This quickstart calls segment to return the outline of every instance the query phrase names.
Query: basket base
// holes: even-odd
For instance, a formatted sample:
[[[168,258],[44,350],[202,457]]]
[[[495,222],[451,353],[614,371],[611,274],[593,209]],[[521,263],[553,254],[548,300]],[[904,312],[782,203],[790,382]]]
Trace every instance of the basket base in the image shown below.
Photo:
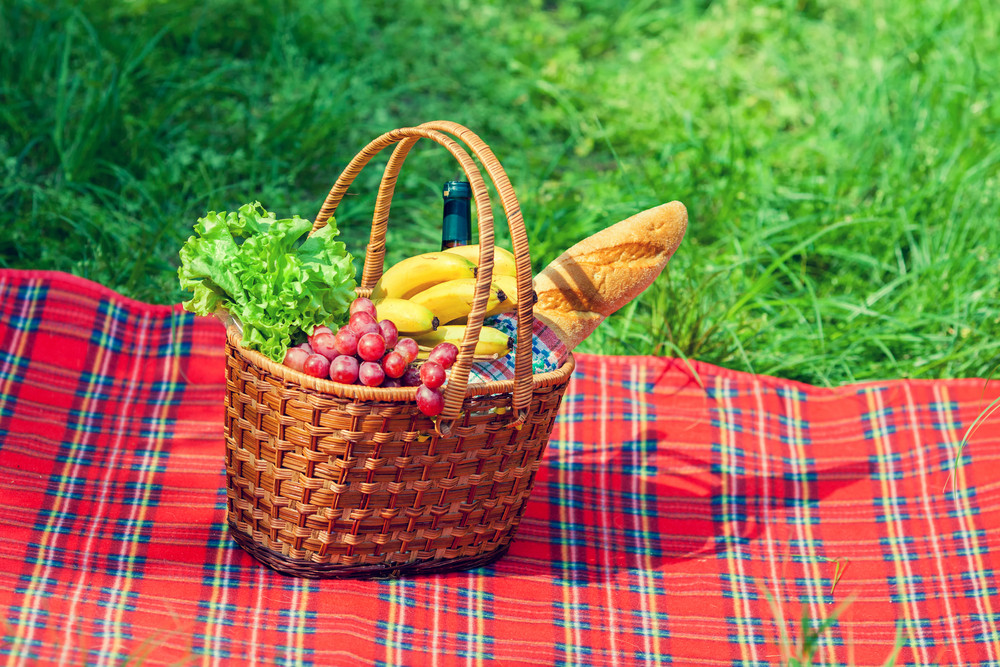
[[[362,565],[348,566],[326,563],[316,563],[294,559],[268,550],[240,531],[230,521],[229,531],[234,540],[246,551],[259,562],[283,575],[314,579],[364,579],[381,580],[432,574],[437,574],[474,569],[488,565],[500,558],[508,551],[510,545],[506,544],[492,552],[476,556],[442,560],[425,560],[396,565]]]

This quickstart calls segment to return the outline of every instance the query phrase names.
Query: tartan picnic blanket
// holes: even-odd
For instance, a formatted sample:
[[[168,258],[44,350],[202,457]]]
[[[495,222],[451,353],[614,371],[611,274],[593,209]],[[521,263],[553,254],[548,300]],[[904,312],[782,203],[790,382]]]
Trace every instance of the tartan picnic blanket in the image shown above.
[[[814,645],[816,664],[995,665],[1000,664],[1000,422],[993,417],[962,439],[998,394],[997,383],[979,379],[872,382],[830,389],[668,358],[580,355],[516,539],[505,557],[480,570],[385,581],[306,580],[280,575],[256,563],[229,535],[225,518],[223,329],[217,322],[170,307],[139,303],[86,280],[55,272],[0,270],[0,655],[6,665],[77,664],[485,665],[785,664],[804,646]]]

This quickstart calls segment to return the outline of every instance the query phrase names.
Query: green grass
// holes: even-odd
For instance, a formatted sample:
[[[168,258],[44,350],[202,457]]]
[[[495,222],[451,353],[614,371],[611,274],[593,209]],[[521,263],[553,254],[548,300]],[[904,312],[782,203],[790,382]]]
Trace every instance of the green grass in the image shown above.
[[[369,140],[389,129],[444,117],[470,126],[490,143],[508,171],[523,207],[536,271],[572,243],[639,210],[677,198],[690,208],[690,231],[664,276],[581,345],[582,351],[679,356],[826,385],[890,377],[987,376],[1000,360],[1000,103],[1000,12],[988,1],[868,2],[535,2],[236,2],[232,0],[130,0],[119,3],[11,0],[0,7],[0,266],[65,270],[95,280],[136,298],[169,304],[184,298],[176,286],[177,251],[199,215],[257,199],[277,214],[313,216],[344,164]],[[440,220],[440,184],[458,169],[443,150],[423,141],[407,162],[397,192],[388,242],[390,262],[417,247],[434,249]],[[364,171],[336,217],[355,255],[363,253],[380,163]]]

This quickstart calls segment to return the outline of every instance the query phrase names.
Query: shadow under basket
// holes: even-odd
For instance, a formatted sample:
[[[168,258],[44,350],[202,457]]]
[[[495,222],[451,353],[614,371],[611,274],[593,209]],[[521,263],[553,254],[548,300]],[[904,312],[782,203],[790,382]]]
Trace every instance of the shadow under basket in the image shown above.
[[[535,376],[532,397],[524,423],[516,429],[509,407],[513,381],[470,385],[460,413],[445,436],[437,432],[434,422],[417,411],[415,400],[389,399],[388,392],[415,392],[415,388],[387,390],[387,401],[342,396],[303,387],[282,375],[292,375],[262,355],[239,347],[239,333],[231,328],[226,345],[226,458],[229,530],[236,541],[256,559],[281,573],[310,578],[381,578],[469,569],[486,565],[506,552],[520,521],[574,365],[572,355],[560,370]],[[325,382],[360,394],[364,388]]]

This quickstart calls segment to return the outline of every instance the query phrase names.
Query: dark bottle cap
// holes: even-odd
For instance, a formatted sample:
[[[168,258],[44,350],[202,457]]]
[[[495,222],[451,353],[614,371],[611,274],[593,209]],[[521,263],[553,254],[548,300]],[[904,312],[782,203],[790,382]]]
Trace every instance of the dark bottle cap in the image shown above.
[[[443,195],[446,199],[461,198],[471,198],[472,195],[470,182],[465,181],[447,181],[443,187]]]

